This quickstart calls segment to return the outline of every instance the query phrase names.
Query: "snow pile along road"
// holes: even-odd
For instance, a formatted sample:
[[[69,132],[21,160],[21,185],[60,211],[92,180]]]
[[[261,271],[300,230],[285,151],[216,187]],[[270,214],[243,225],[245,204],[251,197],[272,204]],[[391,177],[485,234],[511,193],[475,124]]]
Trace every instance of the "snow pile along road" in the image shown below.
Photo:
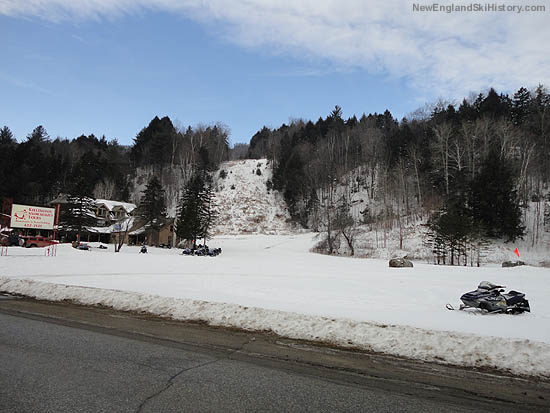
[[[436,266],[416,261],[413,269],[390,269],[386,260],[345,258],[308,253],[315,240],[311,233],[290,236],[277,235],[219,236],[210,241],[211,247],[222,247],[223,253],[216,258],[184,256],[176,249],[149,248],[149,254],[138,254],[139,248],[124,246],[120,253],[114,253],[110,244],[108,250],[81,251],[60,244],[56,257],[44,257],[44,250],[9,247],[8,256],[0,257],[0,290],[47,300],[69,300],[88,305],[102,305],[121,310],[143,312],[183,320],[203,321],[213,325],[256,330],[269,330],[286,337],[318,341],[419,359],[467,366],[500,368],[517,374],[550,376],[550,270],[528,266],[511,268],[490,265],[481,268]],[[475,288],[484,279],[526,293],[533,313],[515,316],[503,315],[480,315],[444,309],[447,302],[458,305],[460,295]]]
[[[270,331],[285,337],[330,343],[335,345],[385,353],[428,361],[448,363],[476,367],[488,367],[506,369],[517,374],[550,376],[550,344],[526,340],[505,340],[495,337],[482,337],[457,333],[424,330],[417,328],[329,318],[223,303],[217,303],[194,300],[170,298],[153,295],[95,288],[71,286],[28,280],[0,278],[0,291],[22,294],[38,299],[54,301],[70,300],[80,304],[108,306],[118,310],[142,312],[178,320],[202,321],[214,326],[235,327],[255,331]]]

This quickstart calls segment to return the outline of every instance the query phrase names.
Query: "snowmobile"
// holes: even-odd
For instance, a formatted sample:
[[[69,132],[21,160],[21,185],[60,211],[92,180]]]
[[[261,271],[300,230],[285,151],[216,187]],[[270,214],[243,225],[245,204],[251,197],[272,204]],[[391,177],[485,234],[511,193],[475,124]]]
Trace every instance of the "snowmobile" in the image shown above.
[[[214,249],[209,249],[207,252],[208,255],[214,257],[220,254],[221,254],[221,248],[212,248]]]
[[[530,311],[529,301],[525,298],[525,294],[512,290],[503,295],[505,286],[496,285],[487,281],[482,281],[476,290],[465,293],[460,298],[463,303],[458,310],[477,309],[484,313],[496,313],[517,314]],[[450,310],[456,309],[451,304],[447,304],[446,308]]]

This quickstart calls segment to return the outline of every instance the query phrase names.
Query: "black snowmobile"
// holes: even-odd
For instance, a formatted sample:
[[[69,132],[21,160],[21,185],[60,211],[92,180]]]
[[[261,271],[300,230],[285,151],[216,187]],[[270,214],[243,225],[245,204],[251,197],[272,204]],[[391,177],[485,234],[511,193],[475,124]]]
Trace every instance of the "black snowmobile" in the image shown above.
[[[460,298],[463,303],[460,306],[459,310],[474,309],[478,309],[485,313],[496,313],[517,314],[530,311],[529,301],[525,298],[525,294],[512,290],[503,295],[504,290],[504,286],[496,285],[487,281],[482,281],[476,290],[465,293]],[[446,304],[447,309],[454,310],[454,307],[450,304]]]

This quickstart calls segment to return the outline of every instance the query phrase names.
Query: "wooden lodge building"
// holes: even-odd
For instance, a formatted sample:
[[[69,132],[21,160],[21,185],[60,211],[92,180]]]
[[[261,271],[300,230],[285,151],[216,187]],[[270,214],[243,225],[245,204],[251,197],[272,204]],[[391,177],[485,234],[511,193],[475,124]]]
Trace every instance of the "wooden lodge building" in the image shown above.
[[[86,227],[81,233],[81,242],[89,242],[116,243],[123,237],[125,244],[132,245],[165,246],[172,247],[176,245],[176,237],[174,229],[174,218],[167,218],[160,225],[160,229],[154,229],[140,220],[135,214],[137,208],[136,204],[103,199],[95,199],[93,202],[95,206],[94,212],[97,225]],[[49,205],[54,206],[58,204],[63,208],[63,204],[67,204],[67,196],[61,193],[57,198],[51,201]],[[66,241],[76,239],[76,234],[64,233],[61,226],[60,231],[64,236]]]

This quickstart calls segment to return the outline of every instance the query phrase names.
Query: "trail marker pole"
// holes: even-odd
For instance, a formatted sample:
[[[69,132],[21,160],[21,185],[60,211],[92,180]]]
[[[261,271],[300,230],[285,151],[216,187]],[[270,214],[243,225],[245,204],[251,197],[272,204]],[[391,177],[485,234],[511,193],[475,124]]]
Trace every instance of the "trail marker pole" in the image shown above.
[[[57,244],[53,244],[55,245],[51,245],[46,248],[45,251],[44,255],[47,256],[56,256],[57,246]]]

